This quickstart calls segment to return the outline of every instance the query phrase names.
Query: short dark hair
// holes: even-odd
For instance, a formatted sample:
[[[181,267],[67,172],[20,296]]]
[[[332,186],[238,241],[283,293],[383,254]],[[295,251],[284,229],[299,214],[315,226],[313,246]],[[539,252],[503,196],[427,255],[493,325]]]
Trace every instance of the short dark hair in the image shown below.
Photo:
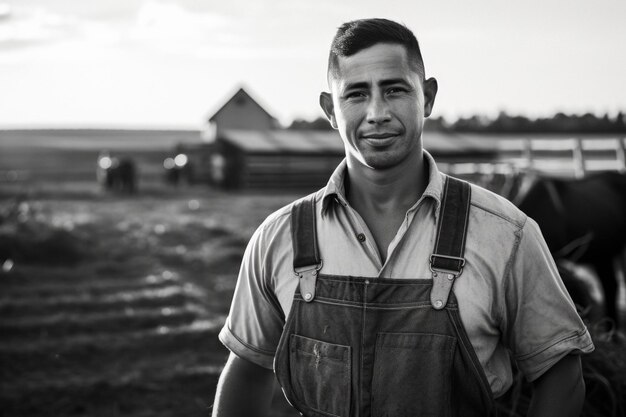
[[[412,69],[415,70],[424,80],[425,74],[423,60],[418,42],[413,32],[404,25],[390,20],[378,18],[349,21],[339,27],[332,42],[328,62],[328,75],[336,75],[338,70],[338,57],[344,57],[353,55],[364,49],[380,43],[398,44],[404,46],[407,52],[407,56]]]

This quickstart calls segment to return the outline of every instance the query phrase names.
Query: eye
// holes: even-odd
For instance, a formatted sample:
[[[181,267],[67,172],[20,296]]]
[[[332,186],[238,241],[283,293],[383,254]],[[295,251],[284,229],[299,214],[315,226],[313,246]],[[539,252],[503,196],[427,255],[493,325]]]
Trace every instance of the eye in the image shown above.
[[[361,91],[353,91],[346,93],[345,98],[348,99],[357,99],[364,98],[366,94]]]
[[[402,87],[392,87],[387,90],[387,94],[395,94],[407,92],[407,89]]]

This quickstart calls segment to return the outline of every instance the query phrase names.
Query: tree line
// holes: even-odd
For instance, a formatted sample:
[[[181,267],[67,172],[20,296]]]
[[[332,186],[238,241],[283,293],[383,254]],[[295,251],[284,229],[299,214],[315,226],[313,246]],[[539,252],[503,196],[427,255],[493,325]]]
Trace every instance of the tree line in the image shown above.
[[[500,112],[497,116],[492,118],[485,116],[475,115],[468,117],[461,117],[452,122],[448,121],[443,117],[432,117],[426,120],[425,129],[433,131],[465,132],[470,133],[593,133],[626,134],[626,115],[621,111],[615,116],[610,116],[606,114],[599,116],[591,113],[577,114],[567,114],[559,112],[550,117],[529,118],[521,115],[510,115],[505,112]],[[294,130],[332,130],[327,119],[320,117],[311,121],[300,119],[295,119],[288,128]]]

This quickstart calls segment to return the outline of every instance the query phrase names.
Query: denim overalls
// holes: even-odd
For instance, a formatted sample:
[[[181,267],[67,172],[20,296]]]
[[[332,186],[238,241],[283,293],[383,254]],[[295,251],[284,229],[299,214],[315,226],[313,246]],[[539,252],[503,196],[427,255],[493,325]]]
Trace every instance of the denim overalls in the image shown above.
[[[446,182],[434,253],[430,259],[432,279],[379,279],[318,274],[323,265],[318,253],[316,237],[314,199],[305,199],[295,204],[292,213],[292,228],[294,255],[294,269],[300,282],[278,346],[274,366],[277,377],[289,402],[305,416],[398,417],[412,416],[423,417],[485,417],[495,415],[492,394],[485,375],[469,340],[459,316],[457,301],[451,289],[465,262],[463,258],[470,199],[470,184],[448,177]]]

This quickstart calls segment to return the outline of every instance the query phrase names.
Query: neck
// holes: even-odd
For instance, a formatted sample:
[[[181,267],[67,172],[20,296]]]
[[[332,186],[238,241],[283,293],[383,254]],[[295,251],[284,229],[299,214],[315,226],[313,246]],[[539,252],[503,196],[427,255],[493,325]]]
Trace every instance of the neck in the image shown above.
[[[348,158],[347,162],[348,174],[346,184],[346,192],[349,203],[355,208],[367,206],[371,210],[378,212],[385,212],[399,210],[404,212],[416,202],[423,193],[428,181],[428,174],[425,170],[422,151],[411,154],[400,164],[388,169],[372,169]]]

